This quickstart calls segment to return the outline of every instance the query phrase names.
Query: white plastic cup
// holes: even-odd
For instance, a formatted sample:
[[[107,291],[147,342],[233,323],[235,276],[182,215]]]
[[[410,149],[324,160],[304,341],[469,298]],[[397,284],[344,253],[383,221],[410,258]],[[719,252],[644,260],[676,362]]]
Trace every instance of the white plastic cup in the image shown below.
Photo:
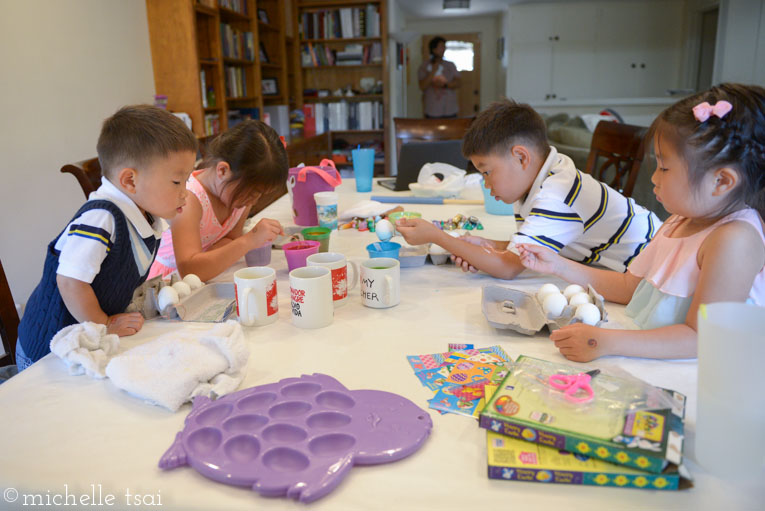
[[[722,302],[700,306],[698,317],[698,381],[695,453],[696,460],[711,473],[730,478],[761,474],[765,460],[765,392],[759,382],[765,362],[765,308],[743,303]]]
[[[330,229],[337,229],[338,225],[338,196],[337,192],[325,191],[323,192],[318,192],[314,194],[314,199],[316,203],[318,223],[320,227],[326,227]]]

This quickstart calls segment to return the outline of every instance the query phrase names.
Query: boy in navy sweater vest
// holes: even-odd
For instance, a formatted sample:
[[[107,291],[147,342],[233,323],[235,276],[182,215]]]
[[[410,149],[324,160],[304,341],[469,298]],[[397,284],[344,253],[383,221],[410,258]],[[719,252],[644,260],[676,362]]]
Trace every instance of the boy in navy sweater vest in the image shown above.
[[[165,225],[163,218],[170,219],[183,209],[186,198],[186,182],[193,168],[197,149],[197,139],[180,119],[161,109],[145,105],[123,107],[104,122],[98,141],[97,150],[103,176],[101,185],[88,199],[64,229],[48,246],[42,278],[30,297],[20,324],[17,345],[17,365],[21,371],[48,353],[50,340],[63,327],[87,321],[105,324],[108,332],[122,336],[133,335],[141,329],[144,318],[138,313],[125,313],[135,289],[144,282],[155,257]]]

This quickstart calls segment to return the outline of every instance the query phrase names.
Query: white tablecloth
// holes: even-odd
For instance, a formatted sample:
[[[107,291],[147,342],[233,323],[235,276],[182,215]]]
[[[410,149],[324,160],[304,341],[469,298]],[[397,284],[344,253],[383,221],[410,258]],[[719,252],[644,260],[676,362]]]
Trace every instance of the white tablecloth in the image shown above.
[[[302,504],[282,498],[265,498],[248,489],[232,487],[208,480],[187,466],[163,473],[156,465],[182,426],[190,405],[175,414],[144,403],[118,390],[109,381],[69,375],[62,361],[50,355],[0,387],[0,455],[0,509],[23,508],[24,496],[89,495],[115,495],[112,504],[97,509],[136,509],[136,493],[144,503],[161,503],[161,509],[195,510],[304,508]],[[425,409],[433,393],[419,383],[406,360],[406,355],[444,352],[449,342],[472,343],[477,347],[500,345],[513,357],[524,354],[563,362],[563,358],[545,335],[529,337],[490,327],[481,312],[481,286],[498,281],[484,274],[464,274],[452,265],[405,268],[401,271],[401,304],[386,310],[364,308],[355,289],[348,304],[336,310],[333,325],[319,330],[300,330],[290,323],[287,267],[282,252],[274,251],[272,265],[277,271],[280,317],[276,323],[263,327],[245,329],[252,353],[243,388],[317,372],[333,376],[350,389],[378,389],[401,394]],[[732,482],[710,475],[692,461],[696,399],[696,361],[658,361],[613,357],[597,360],[597,367],[618,366],[652,383],[680,391],[688,395],[686,459],[697,486],[688,491],[666,492],[500,481],[487,479],[485,431],[469,418],[429,411],[434,424],[431,436],[418,452],[393,464],[354,468],[332,493],[309,506],[318,509],[585,509],[762,509],[765,498],[761,474],[750,477],[748,482]],[[486,227],[485,236],[507,239],[514,228],[511,217],[489,216],[478,206],[411,206],[406,209],[420,211],[426,219],[446,219],[459,212],[479,216]],[[346,230],[333,232],[329,250],[342,252],[351,258],[365,259],[365,245],[376,239],[373,233]],[[121,339],[124,350],[177,328],[177,323],[153,319],[135,336]],[[260,214],[292,225],[289,198],[285,196]],[[352,180],[339,186],[341,210],[371,194],[357,194]],[[511,284],[533,288],[550,279],[525,273]],[[216,280],[232,280],[231,273],[245,264],[241,262]],[[618,319],[622,307],[609,306],[611,316]],[[373,194],[392,193],[375,185]]]

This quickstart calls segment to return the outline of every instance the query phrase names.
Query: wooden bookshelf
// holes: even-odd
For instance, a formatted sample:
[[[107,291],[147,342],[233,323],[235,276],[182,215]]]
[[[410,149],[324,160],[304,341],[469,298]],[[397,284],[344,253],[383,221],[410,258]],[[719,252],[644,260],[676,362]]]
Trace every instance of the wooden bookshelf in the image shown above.
[[[292,79],[296,108],[302,108],[307,105],[325,105],[323,112],[328,110],[334,103],[346,103],[348,108],[360,112],[364,102],[370,102],[376,111],[378,102],[382,107],[381,114],[375,117],[374,129],[335,129],[328,135],[320,134],[318,143],[306,145],[321,148],[320,152],[331,151],[333,143],[339,138],[354,144],[374,140],[385,148],[385,120],[389,113],[388,98],[387,8],[386,0],[296,0],[293,7],[294,41],[288,43],[291,55],[289,75]],[[355,53],[349,45],[358,45],[362,47],[361,60],[347,57],[349,53]],[[389,162],[386,158],[385,162],[376,162],[376,168],[390,176]],[[308,95],[305,91],[329,91],[329,96]],[[362,90],[362,78],[366,82],[373,80],[374,88]],[[353,96],[335,96],[336,91],[353,90]],[[348,123],[362,123],[360,115],[348,118]],[[352,65],[337,65],[341,60]],[[372,59],[372,55],[379,55],[379,59]],[[375,25],[369,25],[374,16]],[[368,122],[368,116],[364,115],[364,122]]]
[[[270,75],[283,71],[284,66],[262,70],[259,54],[260,43],[272,47],[276,61],[285,62],[279,44],[280,30],[267,30],[272,35],[261,37],[258,9],[273,10],[274,23],[282,22],[276,0],[146,0],[148,24],[156,93],[168,96],[167,106],[170,111],[188,113],[192,120],[192,128],[197,137],[207,137],[214,134],[206,124],[206,116],[218,116],[217,132],[227,130],[230,110],[250,109],[249,113],[261,115],[263,108],[263,96],[261,92],[261,79],[264,73]]]

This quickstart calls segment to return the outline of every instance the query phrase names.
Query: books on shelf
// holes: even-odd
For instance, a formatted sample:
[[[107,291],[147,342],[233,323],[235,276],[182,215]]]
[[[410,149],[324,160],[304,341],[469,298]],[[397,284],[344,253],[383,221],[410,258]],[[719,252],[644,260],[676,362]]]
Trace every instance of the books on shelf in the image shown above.
[[[210,113],[204,115],[204,127],[205,135],[209,136],[218,134],[221,130],[219,114]]]
[[[255,61],[254,40],[253,32],[247,31],[241,31],[236,29],[225,23],[221,23],[220,28],[222,51],[224,57],[231,58],[242,59],[251,61]]]
[[[202,104],[203,108],[208,108],[207,90],[206,79],[206,74],[204,68],[200,72],[200,82],[201,86]]]
[[[378,101],[367,101],[355,102],[340,101],[327,103],[308,103],[303,106],[304,120],[304,134],[306,138],[329,131],[366,130],[377,130],[383,128],[383,103]]]
[[[228,110],[228,130],[234,127],[238,124],[245,120],[252,119],[259,119],[259,108],[238,108],[240,109]]]
[[[343,66],[377,64],[382,63],[382,45],[378,42],[363,45],[361,44],[347,44],[343,50],[335,50],[321,43],[313,43],[309,41],[301,47],[301,67],[334,66],[332,65]]]
[[[244,15],[248,15],[248,0],[218,0],[219,6],[227,9],[232,10]]]
[[[289,110],[288,105],[270,105],[263,108],[264,114],[270,116],[270,126],[276,130],[279,135],[284,137],[288,142],[290,138],[290,129]]]
[[[227,97],[235,98],[246,97],[248,89],[247,84],[246,69],[238,66],[225,66],[224,71]]]
[[[685,396],[677,392],[653,387],[629,375],[618,376],[602,373],[592,377],[590,383],[595,397],[587,403],[573,403],[565,399],[562,391],[556,389],[548,383],[551,375],[577,375],[581,369],[529,357],[521,356],[481,413],[479,425],[496,433],[617,464],[656,474],[663,472],[669,463],[681,466],[684,434]]]
[[[347,38],[380,37],[380,17],[378,5],[368,4],[364,7],[347,7],[331,9],[303,11],[300,26],[301,39],[336,39]]]

